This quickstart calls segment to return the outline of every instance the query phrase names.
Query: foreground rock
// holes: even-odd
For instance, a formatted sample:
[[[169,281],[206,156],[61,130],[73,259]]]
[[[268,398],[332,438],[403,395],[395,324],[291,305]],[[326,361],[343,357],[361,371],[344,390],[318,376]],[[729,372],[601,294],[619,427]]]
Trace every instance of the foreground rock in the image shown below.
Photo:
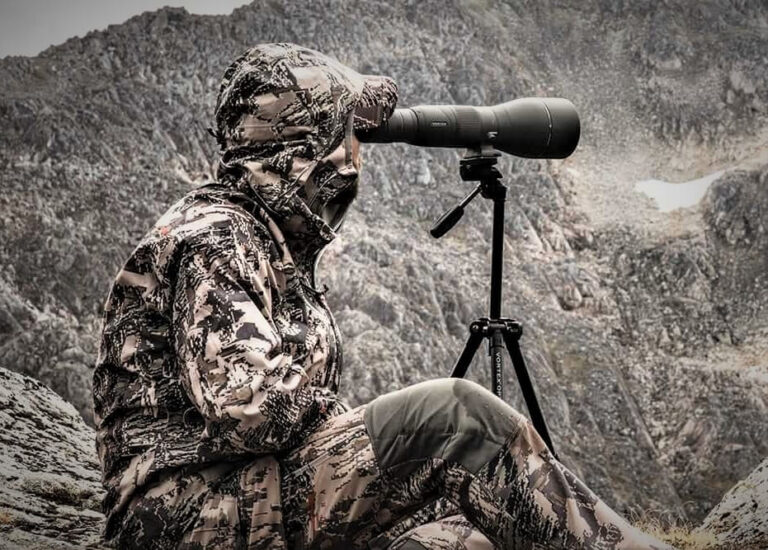
[[[761,549],[768,548],[768,459],[766,459],[745,479],[740,482],[728,492],[720,503],[708,514],[703,523],[695,532],[714,535],[717,548]]]
[[[99,479],[99,467],[95,454],[93,430],[85,424],[75,408],[41,383],[26,376],[0,369],[0,549],[52,548],[56,549],[99,548],[98,539],[104,517],[99,511],[102,488]]]

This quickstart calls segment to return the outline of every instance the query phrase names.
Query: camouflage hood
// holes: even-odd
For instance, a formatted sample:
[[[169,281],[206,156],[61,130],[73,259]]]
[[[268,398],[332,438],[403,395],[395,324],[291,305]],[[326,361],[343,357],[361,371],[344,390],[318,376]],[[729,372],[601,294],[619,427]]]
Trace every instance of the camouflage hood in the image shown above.
[[[237,58],[225,72],[216,103],[214,130],[222,155],[217,168],[217,178],[220,183],[233,186],[258,201],[274,220],[290,244],[294,257],[315,253],[334,238],[349,206],[357,194],[358,172],[352,161],[352,137],[355,130],[377,127],[391,115],[397,101],[397,87],[393,80],[385,76],[362,75],[320,52],[290,43],[258,44]]]

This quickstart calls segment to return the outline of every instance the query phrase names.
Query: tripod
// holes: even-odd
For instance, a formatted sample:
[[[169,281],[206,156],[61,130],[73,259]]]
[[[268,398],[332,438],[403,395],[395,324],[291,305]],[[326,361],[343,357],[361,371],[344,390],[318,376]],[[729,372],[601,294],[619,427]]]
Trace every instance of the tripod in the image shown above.
[[[479,185],[457,205],[443,215],[429,232],[433,237],[440,238],[456,224],[463,215],[465,206],[479,193],[485,198],[493,201],[493,221],[491,279],[490,317],[482,317],[475,320],[469,325],[470,334],[450,376],[462,379],[483,339],[489,339],[489,354],[492,359],[492,390],[499,398],[503,398],[503,346],[507,348],[533,424],[557,460],[557,457],[519,345],[523,330],[522,325],[514,319],[501,317],[501,299],[503,260],[504,206],[507,188],[500,181],[502,176],[496,167],[497,159],[501,154],[491,146],[484,143],[481,147],[469,149],[460,162],[460,174],[463,181],[480,181]]]

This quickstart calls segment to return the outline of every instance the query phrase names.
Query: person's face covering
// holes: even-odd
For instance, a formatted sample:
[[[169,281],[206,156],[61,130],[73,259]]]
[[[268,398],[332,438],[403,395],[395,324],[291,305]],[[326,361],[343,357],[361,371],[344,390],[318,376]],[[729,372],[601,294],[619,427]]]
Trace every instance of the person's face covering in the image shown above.
[[[334,156],[344,154],[349,160],[346,165],[345,169],[340,170],[332,182],[318,182],[314,175],[308,181],[305,187],[306,201],[311,210],[322,218],[335,231],[339,229],[351,204],[356,197],[359,187],[362,162],[359,140],[354,136],[354,132],[350,130],[343,143],[343,152],[341,147],[329,156],[329,160],[333,161]],[[320,189],[324,189],[325,200],[318,200]],[[328,193],[330,186],[334,189],[333,193]]]
[[[340,191],[340,193],[330,200],[325,206],[320,214],[323,218],[334,230],[338,230],[345,217],[346,212],[357,194],[360,181],[360,174],[362,167],[362,158],[360,152],[360,141],[354,136],[352,136],[352,159],[353,165],[357,173],[347,184],[345,188]]]

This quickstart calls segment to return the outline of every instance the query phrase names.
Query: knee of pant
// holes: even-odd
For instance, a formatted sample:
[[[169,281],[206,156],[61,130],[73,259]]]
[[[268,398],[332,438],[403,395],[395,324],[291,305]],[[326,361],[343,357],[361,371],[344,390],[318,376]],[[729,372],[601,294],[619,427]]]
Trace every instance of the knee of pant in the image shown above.
[[[380,466],[406,473],[415,470],[424,459],[434,458],[456,463],[475,473],[493,457],[507,440],[518,432],[524,419],[518,412],[479,384],[459,378],[444,378],[423,382],[376,398],[366,406],[365,421]]]

